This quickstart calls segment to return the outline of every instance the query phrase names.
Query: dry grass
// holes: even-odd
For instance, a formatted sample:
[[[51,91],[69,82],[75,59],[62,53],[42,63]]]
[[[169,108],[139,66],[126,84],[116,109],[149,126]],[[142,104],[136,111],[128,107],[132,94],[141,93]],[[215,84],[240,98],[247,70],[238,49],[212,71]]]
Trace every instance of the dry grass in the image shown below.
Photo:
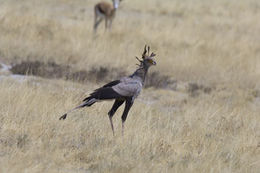
[[[244,95],[239,95],[234,91],[227,93],[219,91],[217,95],[202,95],[197,99],[190,98],[185,102],[178,99],[178,93],[160,90],[150,95],[153,91],[152,89],[146,90],[134,106],[126,123],[126,132],[124,137],[120,135],[121,130],[119,113],[115,115],[116,134],[113,138],[108,119],[107,113],[112,103],[102,103],[70,115],[66,121],[60,122],[57,117],[84,97],[84,86],[61,82],[34,80],[20,84],[11,80],[1,84],[1,94],[2,98],[0,102],[1,108],[1,131],[0,142],[1,148],[0,153],[1,168],[1,172],[20,172],[20,170],[32,172],[84,172],[88,171],[93,172],[208,172],[256,172],[259,168],[259,107],[247,109],[255,105],[245,100]],[[97,86],[88,86],[91,90]],[[153,103],[146,102],[154,99]],[[37,85],[44,82],[44,85]]]
[[[98,86],[94,81],[83,85],[60,79],[43,79],[39,77],[28,77],[16,80],[19,76],[0,76],[0,172],[8,173],[25,172],[60,172],[64,173],[103,172],[243,172],[258,172],[260,163],[260,57],[259,35],[260,23],[260,3],[256,0],[220,0],[216,1],[196,0],[173,1],[145,0],[123,1],[111,32],[104,33],[103,26],[99,28],[98,37],[94,38],[92,34],[93,14],[93,5],[98,1],[72,0],[44,0],[40,1],[28,0],[19,1],[13,0],[0,0],[0,61],[9,64],[16,64],[24,61],[55,62],[64,68],[68,66],[76,71],[86,71],[103,66],[111,69],[124,67],[123,71],[130,73],[135,67],[135,56],[140,54],[144,44],[149,44],[158,56],[158,66],[150,70],[154,76],[159,73],[163,76],[168,76],[177,83],[173,90],[147,88],[136,101],[126,122],[126,132],[124,137],[121,136],[120,116],[122,109],[115,115],[116,137],[112,136],[107,113],[112,103],[99,103],[90,108],[70,114],[66,121],[57,121],[60,115],[77,104],[90,92]]]

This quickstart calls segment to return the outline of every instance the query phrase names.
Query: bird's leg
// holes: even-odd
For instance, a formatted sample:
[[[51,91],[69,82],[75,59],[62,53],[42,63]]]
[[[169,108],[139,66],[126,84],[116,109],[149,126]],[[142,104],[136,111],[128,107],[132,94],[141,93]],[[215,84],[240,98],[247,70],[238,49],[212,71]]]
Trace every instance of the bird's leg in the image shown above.
[[[115,113],[119,107],[123,104],[124,100],[120,100],[119,99],[115,100],[115,101],[111,109],[108,113],[111,126],[113,133],[114,136],[114,128],[112,118]]]
[[[124,136],[124,121],[122,119],[122,136]]]
[[[114,137],[114,128],[112,118],[110,115],[109,118],[112,130],[113,134]]]
[[[130,109],[133,104],[133,99],[131,98],[129,98],[126,100],[125,107],[122,117],[121,116],[122,122],[122,137],[124,134],[124,123],[127,117],[128,113]]]
[[[95,30],[93,30],[95,34],[96,30],[97,25],[96,27],[97,19],[97,14],[95,12],[94,19],[94,26],[93,24],[94,27],[92,28]]]

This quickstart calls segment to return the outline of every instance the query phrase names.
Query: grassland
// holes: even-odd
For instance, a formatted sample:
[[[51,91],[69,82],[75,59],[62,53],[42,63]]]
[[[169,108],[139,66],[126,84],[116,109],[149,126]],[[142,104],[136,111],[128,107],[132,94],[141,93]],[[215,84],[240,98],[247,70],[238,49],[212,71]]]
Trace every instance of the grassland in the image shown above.
[[[124,137],[121,136],[121,108],[114,117],[116,134],[113,138],[107,114],[113,102],[102,102],[87,109],[81,110],[70,115],[67,120],[62,122],[58,120],[59,116],[76,105],[95,88],[103,84],[103,81],[77,82],[60,78],[53,78],[34,76],[16,76],[0,70],[0,172],[6,173],[31,172],[69,173],[104,172],[257,172],[260,168],[260,34],[260,3],[256,0],[220,0],[216,1],[196,0],[179,1],[175,0],[140,0],[123,1],[118,12],[111,32],[105,32],[103,25],[99,28],[97,37],[93,37],[92,27],[93,23],[93,5],[99,1],[73,0],[44,0],[40,1],[30,0],[0,0],[0,62],[9,65],[30,61],[37,61],[45,63],[54,62],[62,66],[69,66],[74,71],[91,70],[94,66],[121,69],[130,74],[135,68],[135,56],[139,56],[145,44],[149,44],[157,55],[157,66],[150,70],[163,76],[167,76],[176,82],[174,87],[158,88],[152,87],[145,89],[135,103],[126,122],[126,129]]]

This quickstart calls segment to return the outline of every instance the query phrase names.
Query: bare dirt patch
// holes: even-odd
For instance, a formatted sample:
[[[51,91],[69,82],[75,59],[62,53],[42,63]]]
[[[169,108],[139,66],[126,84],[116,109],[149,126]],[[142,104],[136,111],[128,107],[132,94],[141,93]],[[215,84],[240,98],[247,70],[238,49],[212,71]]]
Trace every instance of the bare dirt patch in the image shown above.
[[[127,75],[127,72],[121,69],[115,68],[110,68],[101,66],[99,67],[93,67],[87,70],[79,70],[81,71],[73,70],[72,66],[65,65],[61,65],[54,62],[50,62],[46,63],[38,61],[24,61],[15,65],[11,68],[11,72],[14,74],[26,75],[30,75],[53,79],[59,79],[59,78],[67,80],[72,80],[78,82],[84,83],[88,81],[100,83],[98,82],[106,82],[120,78]],[[175,89],[176,81],[171,79],[170,76],[162,75],[158,72],[153,72],[148,75],[145,87],[148,88],[150,87],[168,89]]]
[[[29,75],[38,76],[46,78],[65,78],[69,76],[71,69],[69,66],[65,66],[56,64],[55,62],[51,62],[45,63],[38,61],[24,61],[19,64],[14,65],[11,69],[12,74]]]

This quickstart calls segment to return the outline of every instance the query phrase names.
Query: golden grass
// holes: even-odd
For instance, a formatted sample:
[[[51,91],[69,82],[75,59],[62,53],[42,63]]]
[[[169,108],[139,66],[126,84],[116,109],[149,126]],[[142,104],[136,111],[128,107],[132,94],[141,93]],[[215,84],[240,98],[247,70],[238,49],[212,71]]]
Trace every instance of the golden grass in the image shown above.
[[[83,172],[87,170],[91,172],[187,172],[256,172],[259,168],[259,107],[256,111],[248,109],[251,105],[241,96],[232,93],[226,98],[219,94],[215,96],[204,95],[195,100],[191,99],[185,104],[176,101],[177,93],[170,91],[157,91],[152,95],[159,98],[153,103],[147,104],[144,99],[153,100],[149,93],[152,89],[144,92],[141,98],[137,100],[131,111],[126,123],[125,137],[121,137],[121,127],[120,116],[122,109],[114,116],[116,134],[113,138],[108,119],[107,113],[112,103],[100,103],[89,108],[69,115],[67,121],[59,121],[58,117],[68,108],[75,105],[82,97],[85,86],[71,84],[58,81],[35,80],[31,82],[18,83],[8,79],[0,85],[1,98],[0,102],[1,108],[1,158],[1,172],[18,172],[22,171],[37,172]],[[37,83],[44,83],[44,85],[37,85]],[[178,105],[177,109],[172,106]]]
[[[0,0],[0,61],[10,64],[25,60],[54,61],[60,64],[68,64],[77,70],[86,69],[96,66],[124,67],[130,74],[135,67],[134,55],[139,57],[145,43],[149,44],[158,56],[157,61],[158,65],[151,70],[170,76],[178,81],[177,91],[148,89],[143,91],[135,103],[127,118],[125,136],[121,136],[121,117],[122,107],[114,117],[116,136],[113,138],[107,114],[113,102],[103,102],[86,109],[70,114],[65,121],[58,121],[60,115],[77,104],[90,92],[99,85],[92,83],[84,85],[61,80],[50,80],[31,77],[22,82],[8,77],[4,79],[0,77],[0,172],[8,173],[25,172],[68,172],[72,173],[87,172],[258,172],[260,163],[260,90],[260,65],[259,50],[260,4],[257,0],[238,1],[232,0],[220,0],[216,1],[194,0],[176,1],[140,0],[123,1],[118,12],[111,32],[104,33],[103,24],[98,31],[98,37],[94,38],[92,33],[93,17],[93,5],[98,1],[72,0],[46,0],[42,1],[26,0],[21,1],[9,0]],[[187,82],[194,82],[207,85],[214,89],[208,94],[202,93],[195,97],[191,97],[185,88]]]
[[[96,64],[103,64],[117,66],[128,65],[129,69],[133,68],[133,59],[135,55],[139,55],[144,44],[149,44],[158,54],[158,70],[171,75],[178,79],[201,80],[225,81],[234,78],[248,79],[248,75],[259,74],[259,61],[256,57],[259,53],[258,34],[260,22],[254,19],[259,18],[258,8],[259,3],[255,0],[245,2],[229,1],[207,2],[199,0],[182,2],[174,1],[167,1],[158,7],[158,1],[136,1],[122,2],[122,6],[114,23],[113,32],[104,34],[103,24],[99,29],[99,38],[93,40],[92,30],[93,20],[93,5],[95,1],[88,2],[82,1],[32,1],[28,0],[23,3],[15,3],[15,1],[6,2],[1,5],[1,24],[0,31],[2,35],[0,46],[0,51],[3,57],[10,60],[33,59],[38,59],[46,61],[50,59],[61,63],[72,64],[81,69]]]

